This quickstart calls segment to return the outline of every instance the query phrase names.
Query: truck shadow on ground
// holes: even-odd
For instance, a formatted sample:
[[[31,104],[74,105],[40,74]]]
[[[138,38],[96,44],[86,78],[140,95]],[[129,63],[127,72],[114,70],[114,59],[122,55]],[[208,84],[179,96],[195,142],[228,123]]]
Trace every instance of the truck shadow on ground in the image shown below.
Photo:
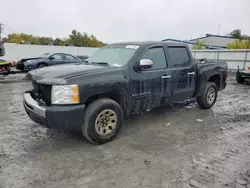
[[[200,123],[206,124],[206,119],[213,120],[214,116],[212,109],[207,110],[203,110],[197,107],[196,102],[195,104],[193,99],[182,103],[177,103],[162,107],[157,108],[149,112],[146,112],[142,114],[132,115],[126,117],[122,128],[119,134],[115,140],[102,146],[111,147],[112,144],[121,144],[127,140],[133,140],[133,138],[139,137],[143,132],[147,131],[153,134],[158,134],[154,132],[156,129],[168,132],[168,126],[179,126],[175,127],[184,133],[189,132],[188,128],[192,125],[192,129],[200,129]],[[81,151],[85,147],[89,149],[92,148],[101,147],[90,143],[79,133],[71,133],[63,131],[54,130],[42,128],[38,125],[33,126],[38,129],[45,129],[46,134],[38,139],[36,143],[33,143],[30,149],[34,151],[40,151],[45,152],[50,151],[63,150],[69,148],[74,148]],[[185,127],[184,130],[180,127]],[[143,136],[141,141],[143,142]],[[195,128],[193,127],[198,126]]]

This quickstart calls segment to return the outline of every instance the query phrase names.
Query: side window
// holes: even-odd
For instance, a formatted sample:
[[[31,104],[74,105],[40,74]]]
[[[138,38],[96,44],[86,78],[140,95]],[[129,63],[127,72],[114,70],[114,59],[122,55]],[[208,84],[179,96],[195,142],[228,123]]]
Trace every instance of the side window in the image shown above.
[[[164,69],[166,68],[166,64],[167,65],[164,51],[162,47],[153,47],[155,48],[151,48],[146,51],[143,55],[141,59],[151,59],[149,60],[153,61],[153,67],[151,69],[147,69],[147,70]]]
[[[190,59],[187,49],[184,47],[169,47],[168,49],[169,53],[169,57],[170,63],[172,67],[172,68],[185,67],[191,66],[190,65]]]
[[[63,56],[60,54],[55,54],[51,56],[56,60],[63,60]]]
[[[72,61],[76,61],[76,60],[73,56],[67,55],[65,55],[65,59],[68,60]]]

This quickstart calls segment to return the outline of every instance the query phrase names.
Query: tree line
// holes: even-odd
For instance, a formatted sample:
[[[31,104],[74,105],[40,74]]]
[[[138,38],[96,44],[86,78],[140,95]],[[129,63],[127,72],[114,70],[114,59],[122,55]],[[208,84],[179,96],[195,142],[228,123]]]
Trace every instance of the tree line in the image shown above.
[[[233,30],[230,34],[230,36],[231,36],[240,40],[235,41],[237,42],[227,44],[227,48],[230,49],[250,49],[250,36],[246,35],[247,34],[242,34],[240,29],[235,29],[237,30]]]
[[[72,30],[72,31],[67,38],[63,39],[56,38],[54,39],[51,37],[43,37],[22,33],[13,33],[4,38],[3,39],[4,42],[12,43],[25,44],[44,45],[65,46],[89,47],[101,47],[105,45],[102,41],[98,40],[94,35],[85,33],[84,32],[82,33],[76,30]],[[240,29],[236,29],[229,33],[229,36],[239,39],[235,42],[227,44],[226,48],[229,49],[250,49],[250,36],[243,34],[242,33]],[[205,48],[205,44],[201,41],[197,41],[195,46],[194,44],[193,49],[203,49]]]
[[[104,46],[104,43],[96,38],[93,34],[82,33],[76,30],[72,30],[71,34],[66,38],[65,39],[61,39],[57,38],[53,39],[52,37],[43,37],[22,33],[13,33],[8,35],[7,37],[3,38],[3,41],[7,43],[27,44],[38,45],[45,45],[64,46],[68,46],[87,47],[100,47]]]

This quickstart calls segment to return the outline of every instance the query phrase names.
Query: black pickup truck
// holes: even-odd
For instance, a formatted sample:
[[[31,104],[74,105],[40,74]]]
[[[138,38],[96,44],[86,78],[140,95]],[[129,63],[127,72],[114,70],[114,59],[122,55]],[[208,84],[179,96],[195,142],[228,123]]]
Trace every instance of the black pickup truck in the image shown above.
[[[224,62],[207,62],[200,63],[193,59],[188,47],[183,44],[160,42],[131,42],[129,43],[119,43],[107,45],[96,52],[83,63],[73,64],[42,68],[37,70],[30,71],[27,76],[32,80],[33,85],[33,89],[24,93],[24,99],[23,103],[27,113],[32,120],[49,128],[64,129],[72,131],[79,130],[90,142],[98,144],[103,144],[112,140],[118,133],[120,129],[125,115],[146,111],[163,105],[196,97],[200,107],[204,109],[210,109],[214,104],[217,97],[217,91],[224,89],[226,85],[227,73],[227,64]]]

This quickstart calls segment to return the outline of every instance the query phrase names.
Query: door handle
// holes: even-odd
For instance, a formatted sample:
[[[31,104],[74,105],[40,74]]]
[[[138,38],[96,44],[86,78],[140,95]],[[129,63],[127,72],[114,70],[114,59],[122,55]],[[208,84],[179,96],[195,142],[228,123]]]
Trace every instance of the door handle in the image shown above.
[[[186,74],[190,75],[194,75],[196,73],[194,72],[189,72]]]
[[[160,77],[163,79],[171,78],[171,75],[167,75],[165,76]]]

